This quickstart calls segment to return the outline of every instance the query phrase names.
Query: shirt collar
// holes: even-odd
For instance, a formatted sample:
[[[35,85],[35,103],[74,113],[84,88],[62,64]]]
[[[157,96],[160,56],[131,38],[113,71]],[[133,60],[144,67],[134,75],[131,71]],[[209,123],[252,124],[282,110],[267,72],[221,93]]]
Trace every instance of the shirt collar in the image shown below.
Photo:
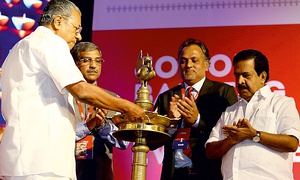
[[[53,32],[51,33],[55,34],[51,29],[44,26],[38,26],[36,30],[39,31],[44,31]]]
[[[192,86],[193,88],[197,90],[197,92],[199,92],[203,85],[206,78],[205,76],[204,78],[203,78],[199,81],[193,85]],[[184,82],[185,90],[189,89],[187,88],[191,86],[189,86],[185,83]]]
[[[97,85],[97,81],[95,81],[91,84],[96,85]]]
[[[271,89],[270,89],[269,85],[265,84],[264,86],[254,93],[254,95],[252,96],[250,101],[254,100],[253,99],[257,100],[262,98],[266,99],[265,98],[270,95],[270,93],[272,93]],[[239,100],[241,100],[246,101],[246,100],[239,96]]]

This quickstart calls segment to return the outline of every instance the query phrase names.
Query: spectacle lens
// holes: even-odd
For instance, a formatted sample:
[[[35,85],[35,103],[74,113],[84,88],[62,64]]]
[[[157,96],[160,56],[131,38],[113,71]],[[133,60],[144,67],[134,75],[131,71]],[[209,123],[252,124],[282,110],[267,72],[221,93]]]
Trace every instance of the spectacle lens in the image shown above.
[[[66,20],[75,28],[76,32],[76,36],[80,34],[81,34],[82,28],[83,30],[82,26],[78,26],[78,27],[74,25],[71,21],[65,18],[64,19]]]
[[[87,64],[91,64],[91,62],[96,61],[94,62],[98,65],[103,65],[101,64],[105,62],[106,61],[102,58],[94,58],[96,59],[88,58],[80,58],[79,60],[82,64],[87,65]]]

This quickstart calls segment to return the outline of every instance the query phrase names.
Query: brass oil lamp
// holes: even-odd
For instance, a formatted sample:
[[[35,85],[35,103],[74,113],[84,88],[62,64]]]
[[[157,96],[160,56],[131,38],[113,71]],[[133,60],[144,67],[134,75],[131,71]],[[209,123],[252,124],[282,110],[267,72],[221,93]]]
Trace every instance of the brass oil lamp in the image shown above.
[[[133,122],[128,120],[125,115],[120,114],[113,117],[112,120],[118,127],[120,129],[113,134],[116,138],[127,141],[135,142],[134,146],[132,147],[132,151],[134,154],[131,177],[132,180],[146,180],[146,166],[147,168],[146,157],[149,150],[148,145],[154,143],[161,143],[167,141],[171,136],[165,131],[170,125],[170,120],[168,117],[159,115],[155,112],[148,111],[154,106],[150,99],[150,92],[147,85],[150,80],[154,78],[156,74],[152,66],[152,61],[148,54],[143,58],[141,50],[136,63],[136,76],[141,84],[140,88],[137,92],[137,98],[135,101],[135,103],[144,109],[146,114],[146,118],[141,122]]]

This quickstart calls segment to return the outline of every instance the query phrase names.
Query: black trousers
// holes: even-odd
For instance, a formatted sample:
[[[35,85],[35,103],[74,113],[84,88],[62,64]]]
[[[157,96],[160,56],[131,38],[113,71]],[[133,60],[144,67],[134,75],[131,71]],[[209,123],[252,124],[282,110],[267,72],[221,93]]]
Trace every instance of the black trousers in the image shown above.
[[[200,174],[196,171],[195,170],[195,169],[187,167],[183,167],[185,168],[179,168],[175,169],[172,179],[173,180],[197,180],[201,179],[200,176]]]

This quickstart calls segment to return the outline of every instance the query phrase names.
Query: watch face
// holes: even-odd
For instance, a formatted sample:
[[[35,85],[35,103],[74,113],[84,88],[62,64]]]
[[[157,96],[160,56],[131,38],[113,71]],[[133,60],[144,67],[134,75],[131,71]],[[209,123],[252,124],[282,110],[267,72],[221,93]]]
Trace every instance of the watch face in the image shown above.
[[[253,141],[255,142],[259,142],[260,141],[260,137],[259,136],[255,136],[254,138],[253,136]]]

